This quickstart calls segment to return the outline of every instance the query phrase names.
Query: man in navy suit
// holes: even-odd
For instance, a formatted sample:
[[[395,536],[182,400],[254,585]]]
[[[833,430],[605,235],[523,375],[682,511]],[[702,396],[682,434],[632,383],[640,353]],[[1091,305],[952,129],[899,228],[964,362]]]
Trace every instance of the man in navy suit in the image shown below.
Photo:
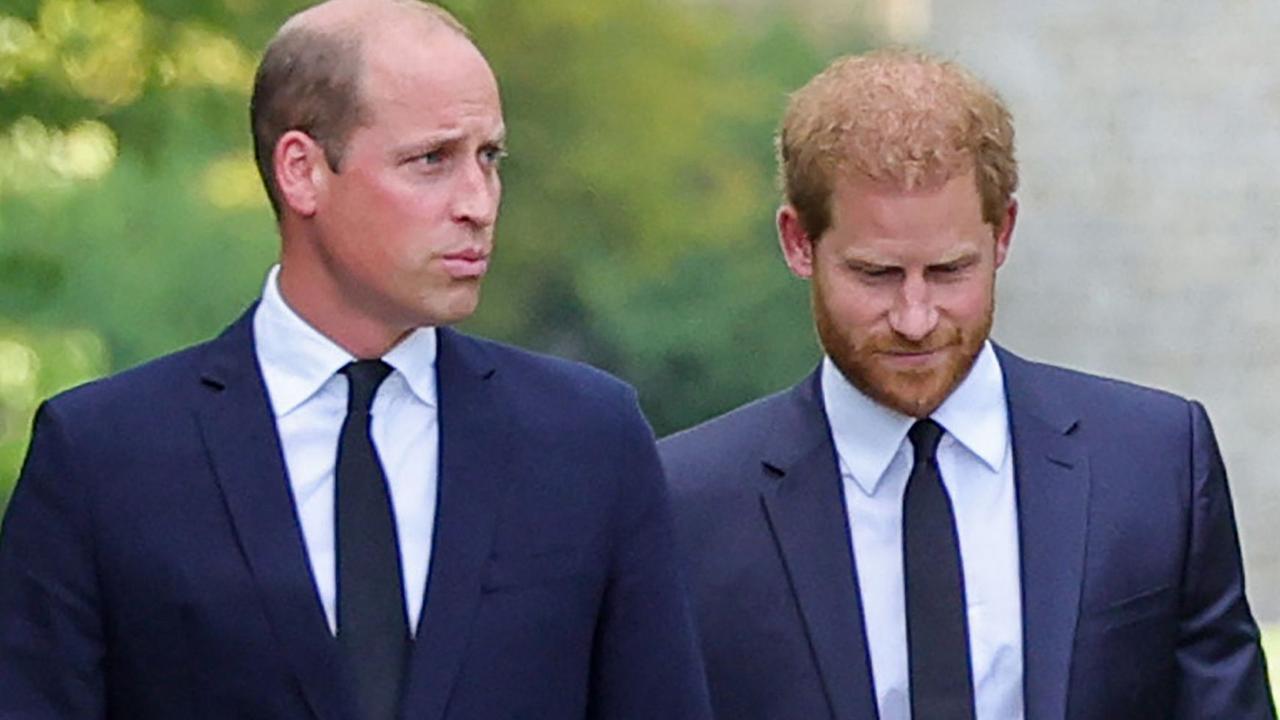
[[[814,319],[825,357],[817,371],[789,390],[760,400],[659,443],[675,502],[677,534],[687,565],[716,716],[737,720],[973,720],[1275,719],[1257,629],[1246,600],[1238,541],[1223,464],[1205,411],[1198,403],[1158,391],[1025,360],[990,342],[996,272],[1007,256],[1016,216],[1017,172],[1010,115],[995,93],[957,66],[904,50],[839,59],[790,98],[778,141],[786,201],[777,216],[781,247],[792,273],[810,281]]]
[[[216,339],[51,399],[38,412],[31,447],[0,534],[0,718],[21,718],[230,718],[359,720],[529,718],[692,719],[709,717],[705,683],[674,553],[669,510],[656,449],[630,387],[591,368],[472,338],[444,327],[472,314],[493,245],[504,129],[496,81],[463,27],[440,8],[401,0],[336,0],[295,15],[273,40],[259,69],[251,110],[257,158],[279,223],[283,250],[258,303]]]

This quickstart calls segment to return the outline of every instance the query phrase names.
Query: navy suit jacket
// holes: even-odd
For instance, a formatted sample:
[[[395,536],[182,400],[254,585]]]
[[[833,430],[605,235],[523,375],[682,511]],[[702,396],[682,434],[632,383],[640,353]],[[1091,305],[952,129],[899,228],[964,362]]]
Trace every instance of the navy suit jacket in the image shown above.
[[[353,719],[338,667],[338,655],[310,574],[273,419],[253,349],[251,311],[215,340],[63,394],[41,406],[32,444],[0,534],[0,719]],[[406,676],[402,718],[416,720],[514,718],[708,718],[705,684],[672,544],[668,503],[653,440],[629,387],[599,371],[440,329],[439,338],[440,483],[433,555],[424,606]]]
[[[1224,469],[1207,416],[1200,405],[1162,392],[1025,361],[997,347],[1006,385],[1012,434],[1020,543],[1025,708],[1027,720],[1210,720],[1270,720],[1275,718],[1260,650],[1259,633],[1245,599],[1240,553]],[[660,449],[673,490],[678,538],[683,546],[715,713],[729,720],[872,720],[877,712],[837,460],[815,374],[797,386],[662,441]]]

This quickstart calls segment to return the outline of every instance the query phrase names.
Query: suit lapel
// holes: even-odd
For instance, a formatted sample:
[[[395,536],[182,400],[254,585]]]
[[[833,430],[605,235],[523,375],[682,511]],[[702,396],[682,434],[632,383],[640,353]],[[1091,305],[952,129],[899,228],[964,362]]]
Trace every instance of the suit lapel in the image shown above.
[[[200,379],[206,391],[196,411],[202,437],[239,542],[255,581],[274,631],[315,715],[326,720],[340,718],[341,696],[336,650],[310,572],[305,546],[295,510],[275,424],[253,350],[252,319],[256,304],[208,347],[208,360]]]
[[[424,606],[407,675],[404,708],[412,708],[414,718],[435,719],[443,717],[448,698],[457,675],[480,598],[481,573],[489,555],[501,497],[513,474],[508,469],[514,441],[494,377],[496,371],[483,345],[447,328],[440,328],[437,366],[440,440],[439,496],[430,573]]]
[[[1082,443],[1075,435],[1079,418],[1062,404],[1047,385],[1052,382],[1036,366],[997,348],[1005,379],[1013,444],[1020,538],[1024,650],[1024,699],[1027,718],[1065,718],[1072,651],[1083,581],[1089,486],[1088,458]]]
[[[764,471],[777,479],[762,492],[762,500],[800,609],[814,655],[835,718],[877,718],[877,713],[854,562],[852,556],[836,456],[820,400],[819,373],[815,373],[783,397],[784,406],[775,425],[779,430],[764,453]]]

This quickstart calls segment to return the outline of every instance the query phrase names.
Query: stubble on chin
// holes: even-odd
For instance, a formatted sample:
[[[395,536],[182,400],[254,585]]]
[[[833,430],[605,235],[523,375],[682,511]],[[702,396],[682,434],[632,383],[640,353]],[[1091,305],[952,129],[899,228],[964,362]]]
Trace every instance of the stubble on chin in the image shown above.
[[[860,342],[844,329],[839,327],[820,304],[815,302],[813,310],[817,333],[825,352],[842,374],[854,387],[877,403],[910,417],[925,418],[939,407],[969,373],[988,335],[992,324],[993,310],[989,310],[984,323],[969,335],[954,327],[939,330],[921,342],[911,342],[901,338],[882,336],[872,336]],[[885,366],[884,352],[941,350],[949,355],[945,364],[926,370],[896,370]]]

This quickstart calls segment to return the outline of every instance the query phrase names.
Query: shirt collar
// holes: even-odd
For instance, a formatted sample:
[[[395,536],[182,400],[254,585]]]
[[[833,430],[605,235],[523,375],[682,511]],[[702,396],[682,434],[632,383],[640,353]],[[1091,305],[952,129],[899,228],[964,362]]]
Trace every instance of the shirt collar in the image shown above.
[[[953,437],[993,471],[999,471],[1003,465],[1010,440],[1009,433],[1007,401],[1003,376],[996,353],[988,340],[984,345],[967,376],[931,417],[945,428]]]
[[[835,366],[830,357],[824,357],[821,370],[821,386],[824,404],[836,451],[855,481],[865,493],[872,496],[916,419],[879,404],[854,387]],[[967,376],[931,416],[957,441],[992,469],[998,471],[1003,464],[1009,440],[1004,383],[998,360],[990,343],[986,341]]]
[[[279,264],[269,271],[254,319],[255,349],[274,411],[277,417],[286,415],[308,400],[336,373],[355,358],[305,321],[288,306],[279,290],[278,280]],[[436,401],[435,363],[437,351],[436,333],[432,326],[414,329],[382,358],[404,377],[411,391],[423,402],[434,406]]]
[[[829,357],[824,358],[821,371],[821,387],[824,404],[837,454],[862,490],[869,495],[873,494],[913,422],[913,418],[876,403],[852,385]]]
[[[427,405],[435,407],[437,402],[437,387],[436,362],[438,350],[438,337],[434,327],[420,327],[415,329],[406,336],[382,358],[404,377],[410,389],[417,398]]]

